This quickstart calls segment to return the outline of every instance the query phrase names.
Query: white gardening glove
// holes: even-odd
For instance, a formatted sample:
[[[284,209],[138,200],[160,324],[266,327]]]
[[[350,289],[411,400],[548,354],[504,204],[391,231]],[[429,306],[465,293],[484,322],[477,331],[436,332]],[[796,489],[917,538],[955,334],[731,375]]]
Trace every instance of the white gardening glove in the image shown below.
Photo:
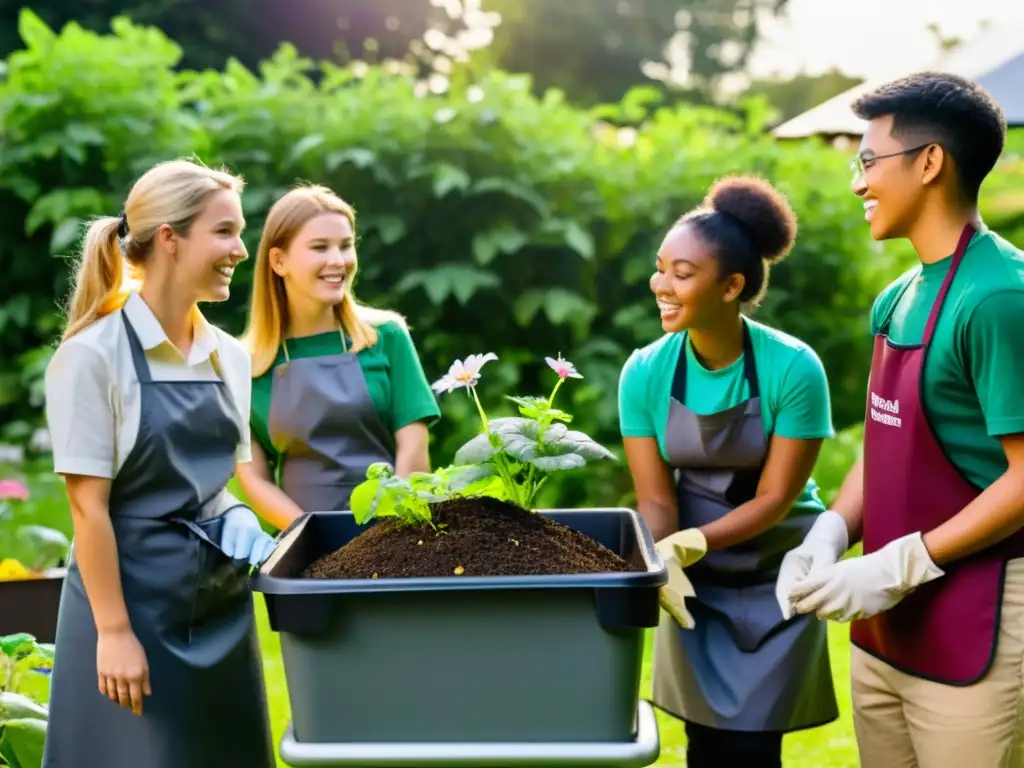
[[[856,558],[851,558],[815,571],[793,587],[788,596],[798,613],[816,613],[820,619],[844,622],[870,617],[890,609],[917,587],[944,575],[943,571],[934,563],[924,544],[921,533],[914,533],[895,540],[876,552]]]
[[[692,528],[671,535],[657,543],[656,549],[666,564],[669,579],[667,584],[659,589],[659,601],[661,606],[676,622],[682,628],[691,630],[695,622],[685,606],[685,598],[694,597],[696,593],[683,570],[698,561],[706,554],[707,548],[706,538],[698,529]]]
[[[783,616],[787,620],[795,613],[789,598],[790,591],[809,574],[823,567],[835,564],[848,548],[848,533],[845,521],[841,516],[829,510],[820,513],[800,545],[787,553],[782,561],[777,579],[775,594]]]

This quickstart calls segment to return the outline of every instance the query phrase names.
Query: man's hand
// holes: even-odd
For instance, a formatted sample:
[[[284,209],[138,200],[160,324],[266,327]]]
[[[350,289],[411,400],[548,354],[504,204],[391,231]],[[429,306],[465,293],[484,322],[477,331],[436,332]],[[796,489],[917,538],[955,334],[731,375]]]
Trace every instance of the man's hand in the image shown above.
[[[781,564],[776,586],[776,597],[784,618],[788,619],[795,613],[789,596],[794,587],[809,575],[827,566],[834,565],[845,552],[848,547],[848,535],[846,523],[842,517],[834,512],[826,510],[820,514],[800,545],[787,553]]]
[[[844,622],[870,617],[892,608],[916,587],[945,575],[934,563],[924,545],[920,532],[895,540],[876,552],[856,558],[848,559],[814,571],[791,588],[787,597],[798,613],[815,613],[821,619]]]

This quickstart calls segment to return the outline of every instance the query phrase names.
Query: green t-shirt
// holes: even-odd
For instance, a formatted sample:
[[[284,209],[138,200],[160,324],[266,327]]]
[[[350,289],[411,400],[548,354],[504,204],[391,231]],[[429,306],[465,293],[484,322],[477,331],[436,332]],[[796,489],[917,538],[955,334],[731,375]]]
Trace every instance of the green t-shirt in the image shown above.
[[[929,420],[949,458],[977,487],[987,487],[1004,472],[1008,464],[997,437],[1024,431],[1024,403],[1018,389],[1024,377],[1024,253],[994,233],[984,228],[973,237],[952,284],[936,326],[924,368],[924,406]],[[879,296],[872,309],[871,330],[875,335],[891,311],[889,338],[895,344],[920,344],[933,302],[952,262],[950,257],[935,263],[915,266],[887,287]]]
[[[378,341],[374,346],[360,351],[357,355],[371,399],[385,429],[394,432],[411,423],[422,421],[431,424],[441,416],[438,404],[425,375],[413,342],[407,330],[396,322],[390,321],[377,325]],[[275,473],[280,457],[271,444],[268,427],[274,369],[286,360],[282,349],[270,370],[252,381],[251,436],[262,447]],[[343,353],[342,341],[337,330],[307,337],[287,339],[288,353],[292,360]]]
[[[685,405],[698,414],[705,415],[727,409],[749,399],[750,393],[744,374],[744,354],[726,368],[712,371],[705,368],[696,358],[685,331],[665,335],[647,346],[633,352],[622,370],[619,386],[620,431],[623,437],[655,437],[663,458],[667,459],[665,436],[670,404],[672,383],[680,349],[685,342],[687,365]],[[807,344],[785,333],[748,319],[761,396],[762,416],[766,434],[792,439],[827,439],[834,435],[827,378],[821,360]],[[811,478],[794,507],[804,510],[824,510],[815,481]]]

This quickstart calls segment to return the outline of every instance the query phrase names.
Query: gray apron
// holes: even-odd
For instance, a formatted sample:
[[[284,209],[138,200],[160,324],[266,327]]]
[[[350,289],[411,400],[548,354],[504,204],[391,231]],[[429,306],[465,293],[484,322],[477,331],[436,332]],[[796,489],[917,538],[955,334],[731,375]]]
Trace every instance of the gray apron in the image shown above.
[[[745,543],[712,552],[686,571],[697,596],[686,601],[696,626],[684,631],[664,612],[655,636],[653,703],[670,714],[703,726],[726,730],[787,732],[824,724],[839,717],[829,665],[826,624],[810,614],[784,620],[775,596],[776,577],[784,554],[801,543],[816,516],[794,509],[782,522]],[[670,464],[676,471],[679,530],[706,525],[754,497],[766,459],[770,440],[764,431],[756,366],[749,329],[744,320],[744,373],[751,399],[725,410],[702,417],[685,406],[688,337],[684,337],[674,375],[666,435],[666,447]]]
[[[347,510],[353,488],[366,479],[367,468],[376,461],[395,465],[395,436],[384,427],[371,398],[357,354],[349,353],[342,333],[342,344],[346,351],[342,354],[289,360],[286,342],[283,346],[286,362],[275,369],[268,422],[269,435],[275,450],[282,455],[279,480],[281,489],[305,512]]]
[[[228,768],[272,768],[275,764],[246,560],[231,560],[217,547],[224,517],[204,514],[233,475],[240,436],[235,409],[223,381],[154,381],[138,337],[126,316],[122,313],[141,390],[140,422],[136,443],[112,484],[109,509],[117,548],[122,588],[132,629],[143,647],[149,666],[152,695],[144,698],[141,718],[99,693],[97,681],[97,632],[73,549],[60,602],[44,768]]]

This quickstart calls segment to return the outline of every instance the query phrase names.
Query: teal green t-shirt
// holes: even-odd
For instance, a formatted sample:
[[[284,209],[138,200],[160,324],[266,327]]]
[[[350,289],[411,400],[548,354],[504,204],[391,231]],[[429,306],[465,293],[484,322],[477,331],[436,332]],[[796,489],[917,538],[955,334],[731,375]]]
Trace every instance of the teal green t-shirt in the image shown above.
[[[687,357],[686,406],[698,414],[704,415],[730,408],[750,398],[750,392],[744,374],[744,354],[726,368],[712,371],[705,368],[696,357],[685,331],[665,335],[647,346],[633,352],[622,370],[619,386],[620,431],[623,437],[655,437],[662,456],[667,461],[665,434],[670,404],[672,383],[679,353],[684,343]],[[834,436],[828,382],[822,363],[811,347],[792,336],[748,319],[761,396],[762,416],[766,434],[792,439],[826,439]],[[815,482],[810,478],[795,506],[804,510],[824,509]]]
[[[973,238],[952,283],[936,327],[924,367],[924,405],[928,419],[951,461],[978,487],[987,487],[1006,470],[1007,462],[998,437],[1024,431],[1024,402],[1018,389],[1024,379],[1024,255],[1019,249],[984,227]],[[876,334],[891,311],[888,337],[895,344],[920,344],[930,310],[951,263],[950,256],[936,263],[915,266],[888,286],[877,298],[871,314],[871,332]]]
[[[359,351],[357,355],[371,399],[385,429],[394,432],[409,424],[420,421],[431,424],[439,418],[440,410],[425,374],[409,332],[397,322],[389,321],[376,326],[379,341],[373,346]],[[250,424],[252,437],[265,452],[272,468],[276,470],[280,457],[271,444],[268,425],[273,379],[273,370],[286,360],[282,349],[269,370],[253,380]],[[306,337],[287,339],[288,354],[293,359],[339,354],[344,352],[339,332],[333,331]]]

